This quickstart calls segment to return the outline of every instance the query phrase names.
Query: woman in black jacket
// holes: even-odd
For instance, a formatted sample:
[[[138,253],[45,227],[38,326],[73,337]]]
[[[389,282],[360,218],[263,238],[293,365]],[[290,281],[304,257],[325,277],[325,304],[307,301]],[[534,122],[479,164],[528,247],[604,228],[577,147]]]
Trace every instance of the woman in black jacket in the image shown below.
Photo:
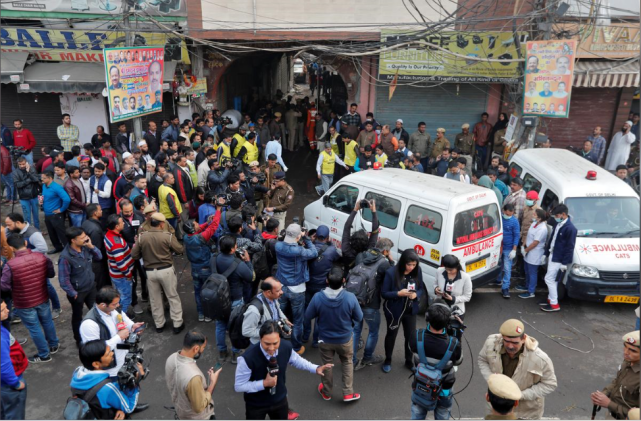
[[[413,249],[407,249],[402,253],[397,265],[389,268],[386,273],[382,289],[382,297],[385,301],[383,307],[387,325],[387,333],[385,339],[385,360],[381,369],[388,374],[391,370],[391,363],[393,350],[400,325],[402,324],[405,338],[404,342],[405,364],[407,368],[413,369],[411,345],[415,350],[416,344],[416,315],[419,310],[419,302],[426,292],[419,263],[419,257]]]

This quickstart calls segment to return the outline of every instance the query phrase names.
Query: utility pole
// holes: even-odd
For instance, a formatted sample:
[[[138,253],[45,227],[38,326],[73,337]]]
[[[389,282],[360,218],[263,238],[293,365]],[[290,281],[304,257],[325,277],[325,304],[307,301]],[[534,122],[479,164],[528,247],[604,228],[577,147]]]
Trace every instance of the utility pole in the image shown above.
[[[123,25],[126,30],[125,39],[125,46],[130,47],[134,45],[135,33],[131,30],[130,19],[129,13],[131,8],[129,1],[125,0],[123,3],[124,10],[124,14]],[[134,140],[136,141],[132,144],[136,145],[142,138],[142,122],[140,116],[133,119]]]

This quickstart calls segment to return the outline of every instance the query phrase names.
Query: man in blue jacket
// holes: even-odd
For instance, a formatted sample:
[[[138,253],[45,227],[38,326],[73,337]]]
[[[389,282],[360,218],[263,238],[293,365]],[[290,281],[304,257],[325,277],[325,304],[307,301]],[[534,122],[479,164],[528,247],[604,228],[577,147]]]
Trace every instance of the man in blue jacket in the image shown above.
[[[343,288],[344,282],[343,271],[339,266],[331,269],[327,278],[327,283],[329,287],[314,296],[305,314],[306,323],[315,318],[320,334],[320,353],[323,364],[329,364],[333,362],[336,353],[342,363],[343,401],[348,402],[360,399],[360,394],[353,392],[353,374],[354,370],[353,357],[353,324],[361,322],[363,317],[363,313],[356,297],[353,293],[347,291]],[[327,371],[318,387],[319,393],[324,400],[331,400],[333,384],[333,371]]]
[[[105,382],[99,389],[94,398],[87,402],[97,419],[124,419],[124,414],[129,414],[147,409],[149,405],[138,404],[139,388],[122,390],[118,382],[109,381],[109,374],[105,369],[109,367],[114,358],[114,352],[106,342],[98,339],[86,342],[81,346],[79,354],[82,365],[75,370],[70,385],[73,394],[81,398],[90,390],[101,383]],[[138,363],[139,376],[144,376],[144,368]]]
[[[576,239],[577,234],[577,230],[571,221],[568,215],[568,209],[566,205],[560,204],[552,212],[556,223],[553,234],[545,250],[546,256],[543,257],[542,265],[547,257],[549,256],[547,272],[545,276],[545,282],[548,288],[548,300],[539,303],[542,311],[551,312],[561,311],[558,302],[557,276],[559,271],[565,272],[572,262]]]
[[[54,248],[48,251],[47,254],[55,254],[61,252],[68,241],[65,235],[64,213],[67,209],[71,200],[68,194],[61,185],[54,182],[54,176],[52,172],[46,172],[41,175],[41,179],[43,183],[42,189],[43,199],[43,207],[45,215],[45,222],[52,244]]]
[[[512,265],[516,256],[516,252],[520,236],[520,225],[515,214],[514,205],[508,203],[503,205],[503,238],[502,242],[503,252],[503,271],[499,278],[497,283],[501,285],[502,296],[506,299],[511,298],[509,293]]]
[[[302,345],[302,338],[304,318],[306,284],[309,280],[308,260],[314,259],[319,255],[310,238],[304,235],[299,224],[291,224],[287,227],[284,241],[276,243],[275,249],[278,263],[276,277],[283,285],[283,294],[280,299],[281,310],[285,312],[287,307],[291,305],[294,326],[292,337],[293,350],[300,355],[304,353],[305,349]],[[304,246],[298,244],[302,239]]]
[[[305,308],[307,308],[315,294],[323,289],[327,286],[327,277],[335,262],[337,262],[340,258],[336,248],[331,242],[329,227],[322,225],[317,229],[313,243],[318,253],[318,257],[309,261],[309,281],[306,286],[305,299]],[[305,319],[302,341],[304,344],[308,341],[312,331],[311,320]],[[318,348],[319,328],[315,327],[313,337],[313,347]]]

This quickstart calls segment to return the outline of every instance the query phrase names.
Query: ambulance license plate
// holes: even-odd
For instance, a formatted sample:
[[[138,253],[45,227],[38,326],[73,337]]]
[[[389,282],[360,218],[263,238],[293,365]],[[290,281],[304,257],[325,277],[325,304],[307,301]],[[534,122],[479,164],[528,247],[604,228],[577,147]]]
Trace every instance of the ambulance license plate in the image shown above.
[[[466,272],[468,273],[482,268],[486,266],[486,263],[487,259],[482,259],[480,260],[472,263],[466,264]]]
[[[605,302],[608,303],[617,303],[634,304],[638,304],[639,302],[639,297],[631,296],[618,296],[615,295],[611,296],[606,296],[605,298]]]

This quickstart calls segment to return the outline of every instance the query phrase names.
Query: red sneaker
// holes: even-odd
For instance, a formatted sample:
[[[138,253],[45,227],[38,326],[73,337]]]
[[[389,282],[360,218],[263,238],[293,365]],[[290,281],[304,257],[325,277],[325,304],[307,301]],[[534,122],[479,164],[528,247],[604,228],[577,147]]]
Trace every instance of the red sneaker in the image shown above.
[[[359,400],[361,397],[361,395],[357,393],[353,393],[349,395],[344,395],[344,399],[343,397],[344,402],[349,402]]]
[[[548,304],[548,305],[540,307],[541,310],[545,312],[555,312],[560,311],[560,305],[556,304]]]
[[[323,385],[321,382],[318,387],[318,391],[321,396],[324,400],[328,401],[332,399],[332,397],[327,395],[323,392]]]
[[[298,420],[300,415],[300,414],[291,410],[288,410],[288,420]]]

